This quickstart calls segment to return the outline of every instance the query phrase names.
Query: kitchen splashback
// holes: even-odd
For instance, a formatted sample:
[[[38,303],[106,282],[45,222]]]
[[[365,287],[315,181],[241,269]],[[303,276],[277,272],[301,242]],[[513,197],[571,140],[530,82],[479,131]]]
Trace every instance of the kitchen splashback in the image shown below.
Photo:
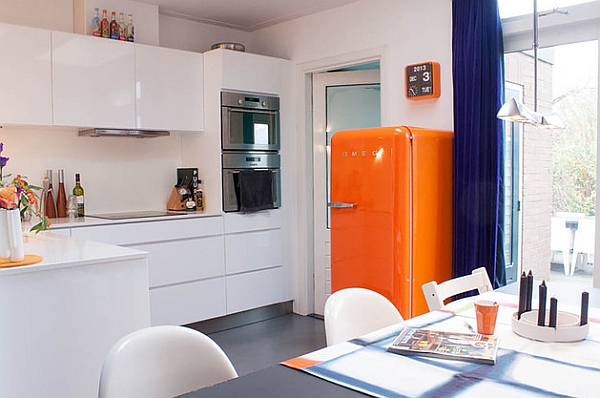
[[[181,133],[173,132],[171,136],[154,139],[127,139],[110,137],[100,138],[80,138],[76,129],[46,128],[29,128],[5,126],[0,131],[0,142],[5,143],[3,155],[10,157],[10,162],[3,170],[4,174],[20,174],[27,176],[30,183],[41,186],[46,169],[65,169],[66,192],[71,192],[74,185],[74,173],[80,173],[86,196],[86,213],[95,214],[157,209],[163,209],[174,184],[174,170],[182,166],[181,155]]]

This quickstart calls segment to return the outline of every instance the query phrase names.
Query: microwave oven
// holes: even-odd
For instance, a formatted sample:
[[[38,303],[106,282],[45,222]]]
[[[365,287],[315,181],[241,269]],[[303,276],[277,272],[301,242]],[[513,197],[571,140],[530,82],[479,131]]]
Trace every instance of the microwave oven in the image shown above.
[[[221,112],[222,146],[223,151],[278,151],[280,147],[279,114],[279,98],[269,95],[223,91],[221,95]]]

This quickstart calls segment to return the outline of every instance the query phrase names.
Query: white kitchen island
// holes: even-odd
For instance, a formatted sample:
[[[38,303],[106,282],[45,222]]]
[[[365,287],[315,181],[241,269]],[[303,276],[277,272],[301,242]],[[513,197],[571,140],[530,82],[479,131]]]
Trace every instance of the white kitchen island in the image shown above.
[[[78,398],[97,397],[98,382],[104,358],[113,344],[127,333],[150,325],[147,253],[139,250],[61,236],[43,232],[37,235],[29,234],[25,236],[25,253],[43,256],[43,261],[32,265],[0,269],[0,397],[15,398],[43,397],[48,398]]]

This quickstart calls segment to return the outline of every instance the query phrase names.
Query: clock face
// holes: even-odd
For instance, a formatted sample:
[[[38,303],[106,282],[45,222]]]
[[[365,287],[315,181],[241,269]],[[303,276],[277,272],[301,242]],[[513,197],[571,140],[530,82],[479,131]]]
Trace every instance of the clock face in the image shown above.
[[[431,62],[424,63],[416,64],[406,66],[405,70],[406,82],[406,95],[407,99],[413,100],[429,98],[436,98],[440,96],[439,83],[439,63]]]

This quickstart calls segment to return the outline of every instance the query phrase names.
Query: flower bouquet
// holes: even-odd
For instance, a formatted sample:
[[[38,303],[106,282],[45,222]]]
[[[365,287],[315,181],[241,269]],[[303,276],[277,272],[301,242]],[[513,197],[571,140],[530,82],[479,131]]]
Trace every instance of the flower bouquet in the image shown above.
[[[30,231],[38,232],[49,228],[49,219],[41,214],[38,196],[36,195],[36,191],[41,191],[40,187],[28,183],[25,177],[19,174],[6,184],[4,183],[4,179],[10,177],[10,174],[4,176],[3,169],[10,158],[1,156],[3,149],[3,143],[0,143],[0,208],[8,210],[18,209],[21,220],[26,220],[35,215],[40,221],[31,227]]]

